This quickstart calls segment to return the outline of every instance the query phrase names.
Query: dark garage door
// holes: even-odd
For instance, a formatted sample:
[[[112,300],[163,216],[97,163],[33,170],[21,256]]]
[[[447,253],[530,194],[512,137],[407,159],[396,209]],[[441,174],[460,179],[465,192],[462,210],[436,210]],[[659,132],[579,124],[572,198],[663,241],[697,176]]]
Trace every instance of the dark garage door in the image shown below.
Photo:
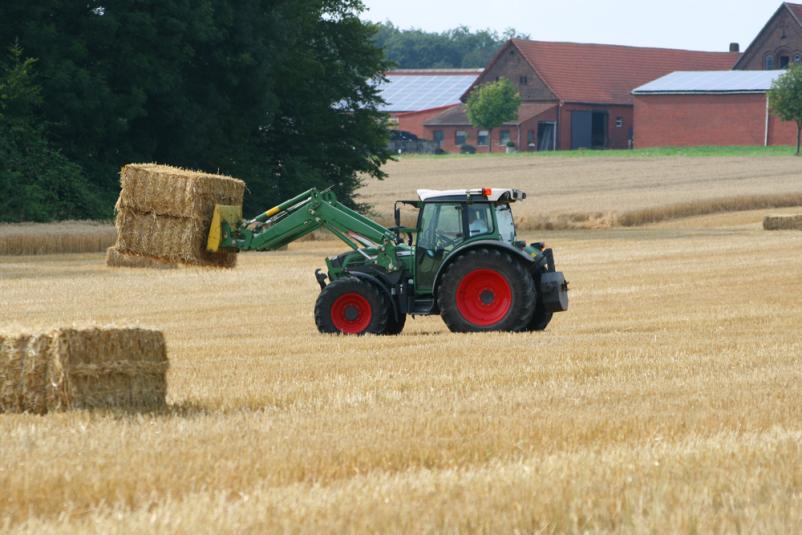
[[[571,149],[592,148],[592,135],[593,117],[591,111],[571,111]]]

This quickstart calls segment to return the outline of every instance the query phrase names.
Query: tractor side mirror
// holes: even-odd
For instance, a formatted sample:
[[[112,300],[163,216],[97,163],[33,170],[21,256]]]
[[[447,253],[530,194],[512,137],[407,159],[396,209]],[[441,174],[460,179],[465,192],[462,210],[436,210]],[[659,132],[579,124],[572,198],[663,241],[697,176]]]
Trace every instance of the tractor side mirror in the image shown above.
[[[400,208],[397,203],[394,206],[394,222],[396,227],[400,227],[401,225],[401,221]]]

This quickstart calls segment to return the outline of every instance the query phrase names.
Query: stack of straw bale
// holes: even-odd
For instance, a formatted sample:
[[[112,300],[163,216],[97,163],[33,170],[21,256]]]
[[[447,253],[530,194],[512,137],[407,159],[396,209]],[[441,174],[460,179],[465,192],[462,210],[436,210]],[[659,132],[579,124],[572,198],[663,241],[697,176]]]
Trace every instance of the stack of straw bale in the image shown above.
[[[61,328],[47,333],[0,333],[0,412],[29,412],[41,414],[51,411],[99,408],[151,409],[164,406],[166,393],[166,374],[168,362],[164,337],[160,331],[132,328],[92,328]]]
[[[142,267],[164,267],[180,263],[206,266],[233,267],[236,263],[236,253],[210,253],[206,251],[206,242],[215,204],[242,205],[245,186],[243,181],[225,176],[201,173],[157,164],[128,164],[121,169],[121,191],[116,206],[117,242],[107,253],[107,264],[111,266]]]
[[[763,221],[763,228],[766,230],[802,230],[802,215],[792,215],[790,216],[766,216]]]

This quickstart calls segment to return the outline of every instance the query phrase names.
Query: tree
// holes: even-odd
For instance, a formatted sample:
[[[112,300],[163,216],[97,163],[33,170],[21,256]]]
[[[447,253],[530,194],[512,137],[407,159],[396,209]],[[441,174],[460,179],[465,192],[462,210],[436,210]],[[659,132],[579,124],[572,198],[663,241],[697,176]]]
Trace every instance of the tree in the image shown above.
[[[429,68],[482,68],[507,39],[529,37],[520,33],[510,28],[501,34],[488,30],[480,30],[473,32],[463,25],[441,33],[428,32],[418,29],[400,29],[388,21],[378,25],[378,30],[374,38],[375,45],[384,50],[387,58],[400,68],[416,69]]]
[[[468,118],[474,127],[488,129],[489,147],[489,152],[492,152],[492,130],[506,122],[516,119],[519,106],[521,102],[521,98],[515,86],[507,78],[501,78],[496,81],[483,84],[473,89],[470,94],[466,105]]]
[[[0,4],[0,44],[18,40],[39,62],[43,115],[48,125],[48,136],[65,157],[79,165],[95,187],[105,206],[111,207],[119,190],[117,174],[121,165],[130,162],[153,161],[236,176],[247,181],[246,212],[260,210],[308,188],[332,186],[345,202],[354,205],[351,199],[364,177],[384,177],[380,166],[388,158],[386,120],[377,108],[381,98],[375,83],[389,66],[380,50],[373,45],[375,26],[359,20],[363,5],[357,0],[86,0],[3,0]]]
[[[46,221],[54,219],[74,219],[96,217],[103,213],[103,209],[79,166],[69,161],[47,141],[46,125],[38,114],[42,101],[41,88],[37,85],[34,75],[35,59],[24,58],[22,49],[16,44],[9,49],[8,60],[0,63],[0,221],[9,222],[34,221]],[[104,215],[111,216],[110,207]]]
[[[802,136],[802,66],[798,65],[793,65],[789,70],[774,81],[768,95],[770,109],[774,115],[785,121],[795,121],[797,128],[797,144],[796,155],[800,156],[800,139]]]

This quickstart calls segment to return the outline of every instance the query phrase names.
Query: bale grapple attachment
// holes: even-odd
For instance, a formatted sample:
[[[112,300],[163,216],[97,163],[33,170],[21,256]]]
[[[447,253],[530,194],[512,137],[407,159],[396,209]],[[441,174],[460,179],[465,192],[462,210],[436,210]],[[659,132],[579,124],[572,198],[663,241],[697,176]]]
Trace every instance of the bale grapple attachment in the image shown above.
[[[233,238],[234,232],[241,223],[243,218],[241,205],[215,205],[214,209],[207,241],[207,251],[215,253],[224,250],[230,250],[223,247],[226,242],[230,243]]]

